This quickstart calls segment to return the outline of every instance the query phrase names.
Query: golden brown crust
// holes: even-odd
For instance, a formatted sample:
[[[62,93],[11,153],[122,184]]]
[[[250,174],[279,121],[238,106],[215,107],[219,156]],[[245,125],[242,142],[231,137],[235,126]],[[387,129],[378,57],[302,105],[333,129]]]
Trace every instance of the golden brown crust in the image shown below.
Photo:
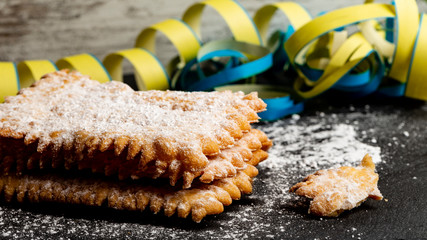
[[[223,213],[224,207],[230,205],[233,200],[239,200],[242,194],[248,194],[252,192],[252,178],[258,174],[257,168],[249,164],[246,169],[239,172],[233,177],[216,180],[209,184],[198,182],[190,189],[182,189],[164,184],[146,185],[148,184],[115,181],[101,178],[87,178],[74,176],[66,177],[55,174],[35,174],[18,176],[14,174],[0,176],[0,194],[4,194],[4,198],[8,203],[15,198],[19,203],[27,200],[31,202],[56,202],[72,204],[80,204],[92,206],[100,206],[105,204],[109,207],[121,210],[135,210],[142,211],[148,207],[152,212],[157,213],[164,209],[165,216],[171,216],[177,212],[178,217],[185,218],[191,213],[193,221],[199,222],[207,215]],[[265,154],[253,154],[251,162],[261,162]]]
[[[0,167],[5,175],[11,171],[21,174],[28,169],[64,168],[69,169],[90,169],[94,172],[99,173],[103,173],[108,176],[117,175],[122,180],[130,177],[137,179],[142,177],[157,178],[170,178],[170,185],[175,185],[178,180],[182,178],[184,181],[183,188],[189,188],[194,179],[200,177],[201,182],[208,183],[220,179],[235,176],[239,170],[245,169],[248,161],[251,161],[253,153],[261,149],[266,150],[273,144],[263,132],[255,129],[252,129],[240,138],[233,147],[224,150],[215,156],[208,157],[208,163],[202,169],[195,171],[189,171],[183,168],[184,159],[192,157],[183,153],[182,159],[179,158],[170,160],[166,157],[162,158],[167,160],[148,161],[147,158],[153,158],[148,155],[139,155],[136,157],[129,157],[129,153],[123,153],[117,157],[114,149],[103,151],[91,151],[83,152],[79,150],[77,155],[71,150],[64,148],[59,151],[54,156],[52,151],[45,151],[39,154],[36,150],[36,144],[25,145],[22,141],[14,139],[0,138]],[[86,142],[101,142],[93,138],[89,139],[80,133],[81,137],[87,139]],[[269,155],[264,152],[264,160]],[[167,150],[163,150],[164,154],[166,154]]]
[[[135,92],[126,85],[116,82],[101,84],[78,73],[64,70],[49,74],[29,88],[21,90],[17,96],[7,98],[4,104],[0,104],[0,192],[8,202],[15,198],[19,202],[54,202],[95,206],[107,205],[112,208],[124,210],[143,210],[148,207],[154,214],[163,211],[167,217],[176,214],[184,218],[191,214],[194,221],[199,222],[207,215],[221,213],[231,202],[252,191],[252,178],[259,174],[255,166],[269,156],[266,151],[273,144],[262,131],[251,129],[250,124],[258,120],[257,112],[264,111],[267,105],[254,93],[245,95],[241,92],[193,92],[155,91]],[[82,169],[90,169],[95,173],[101,173],[107,176],[117,175],[120,180],[92,174],[84,175]],[[169,182],[160,180],[138,179],[138,178],[169,178]]]
[[[376,200],[380,200],[383,198],[377,186],[379,177],[375,170],[375,166],[370,155],[365,155],[359,167],[341,167],[337,169],[321,170],[305,178],[303,182],[298,183],[289,189],[290,192],[294,192],[298,195],[313,199],[310,204],[309,213],[320,216],[336,217],[345,210],[349,210],[358,206],[369,197]]]
[[[29,152],[31,161],[27,165],[32,168],[39,163],[40,167],[55,165],[64,165],[68,168],[89,168],[96,164],[96,171],[102,166],[94,160],[105,152],[115,153],[106,164],[105,171],[107,175],[122,173],[127,174],[125,170],[120,171],[120,162],[129,161],[141,169],[152,163],[156,168],[153,177],[159,177],[172,169],[169,165],[174,161],[179,161],[179,172],[200,172],[209,162],[208,157],[218,155],[221,151],[231,147],[250,130],[250,123],[258,120],[257,112],[265,110],[266,105],[255,93],[249,94],[225,92],[195,92],[153,91],[135,92],[126,85],[118,82],[101,84],[75,72],[59,71],[45,76],[31,87],[21,90],[17,96],[8,97],[4,104],[0,105],[0,141],[8,141],[19,140],[23,143],[17,146]]]
[[[266,104],[254,93],[249,94],[225,92],[214,92],[210,93],[198,92],[191,93],[167,91],[155,91],[135,92],[126,85],[116,82],[101,84],[75,72],[59,71],[45,76],[31,87],[20,91],[18,96],[10,97],[0,107],[0,167],[6,172],[16,169],[17,174],[26,169],[43,168],[92,169],[93,172],[102,172],[107,176],[118,175],[119,179],[147,177],[156,178],[169,176],[172,185],[182,178],[186,181],[185,187],[189,188],[194,178],[201,176],[204,182],[210,182],[216,179],[233,176],[244,167],[243,163],[250,158],[250,152],[259,149],[260,141],[262,149],[267,149],[271,143],[261,131],[251,130],[250,123],[258,119],[257,112],[265,110]]]

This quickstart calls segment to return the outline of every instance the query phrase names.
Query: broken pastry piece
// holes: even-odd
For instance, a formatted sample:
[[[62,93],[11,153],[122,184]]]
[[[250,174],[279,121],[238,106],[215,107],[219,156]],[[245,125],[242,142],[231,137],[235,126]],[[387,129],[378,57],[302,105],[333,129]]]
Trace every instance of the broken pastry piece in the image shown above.
[[[298,195],[313,199],[310,204],[309,213],[320,216],[336,217],[345,210],[349,210],[358,206],[368,198],[378,200],[382,200],[383,197],[378,188],[377,184],[379,177],[375,170],[375,166],[371,158],[367,153],[364,157],[361,163],[358,167],[351,167],[345,166],[337,169],[321,170],[305,178],[303,182],[298,183],[289,189],[290,192],[294,192]]]
[[[252,145],[260,145],[260,141],[268,142],[267,136],[255,137],[261,133],[251,131],[250,123],[258,121],[257,112],[264,111],[267,105],[254,93],[245,95],[241,92],[233,93],[229,91],[221,92],[138,91],[134,91],[124,83],[112,82],[102,84],[76,72],[63,70],[46,75],[32,86],[21,90],[17,96],[8,97],[0,107],[0,166],[5,174],[11,170],[21,174],[25,169],[41,168],[92,169],[93,172],[103,172],[107,176],[118,175],[119,179],[147,177],[153,178],[168,177],[173,186],[181,177],[186,181],[185,188],[190,187],[193,179],[201,175],[204,182],[210,182],[219,178],[220,174],[213,173],[216,177],[204,175],[204,169],[209,166],[211,161],[234,162],[234,174],[242,168],[244,160],[248,160]]]

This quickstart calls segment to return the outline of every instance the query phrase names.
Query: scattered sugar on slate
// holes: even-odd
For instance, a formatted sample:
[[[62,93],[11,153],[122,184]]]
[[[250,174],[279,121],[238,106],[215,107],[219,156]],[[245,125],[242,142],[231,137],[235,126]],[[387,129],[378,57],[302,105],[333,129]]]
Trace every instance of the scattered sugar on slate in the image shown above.
[[[124,238],[165,239],[194,237],[201,238],[226,239],[249,239],[261,236],[268,238],[288,238],[299,237],[289,232],[293,226],[293,222],[305,218],[304,214],[287,210],[288,207],[298,204],[297,197],[287,192],[289,187],[301,180],[304,176],[321,168],[329,168],[344,165],[357,165],[365,153],[370,153],[377,164],[381,162],[381,150],[372,143],[367,144],[360,141],[363,137],[365,143],[371,136],[369,129],[363,134],[354,122],[336,121],[337,115],[333,114],[323,115],[319,113],[315,116],[295,116],[268,124],[260,124],[257,128],[264,131],[273,139],[275,144],[269,152],[269,159],[260,165],[260,175],[255,179],[254,193],[226,208],[225,212],[219,215],[206,218],[199,224],[186,222],[179,224],[180,219],[173,217],[169,219],[162,216],[154,216],[142,213],[141,217],[135,213],[112,212],[112,217],[69,217],[60,212],[56,214],[33,212],[27,209],[0,205],[0,237],[15,239],[28,238],[38,239],[77,236],[84,238]],[[353,231],[351,225],[349,234],[354,234],[358,237],[364,234]],[[339,118],[351,119],[353,117],[340,115]],[[328,230],[334,230],[333,223]],[[303,229],[309,233],[311,229]],[[325,226],[319,224],[320,229]],[[327,221],[323,219],[319,223]]]

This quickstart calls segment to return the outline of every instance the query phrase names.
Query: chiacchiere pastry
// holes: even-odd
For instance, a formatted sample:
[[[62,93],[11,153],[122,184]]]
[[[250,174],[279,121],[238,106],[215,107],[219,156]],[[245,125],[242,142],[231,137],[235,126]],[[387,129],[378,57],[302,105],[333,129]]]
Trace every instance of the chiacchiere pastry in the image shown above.
[[[313,199],[310,204],[309,213],[320,216],[336,217],[345,210],[349,210],[358,206],[368,198],[378,200],[382,200],[383,197],[378,188],[377,184],[379,177],[375,170],[375,165],[369,155],[365,155],[359,167],[351,167],[345,166],[337,169],[321,170],[305,178],[303,182],[298,183],[290,188],[290,192],[294,192],[298,195],[307,197]]]
[[[1,150],[0,155],[7,171],[10,164],[15,162],[19,173],[25,168],[44,167],[91,168],[97,172],[101,171],[108,175],[118,174],[120,179],[146,177],[169,177],[173,186],[180,177],[186,182],[185,187],[190,187],[192,180],[203,173],[203,169],[214,159],[238,162],[243,162],[252,146],[258,147],[260,143],[253,143],[249,140],[239,141],[245,133],[250,131],[250,123],[258,120],[257,112],[265,110],[266,104],[254,94],[245,95],[241,93],[221,92],[202,92],[144,91],[138,92],[119,82],[112,82],[101,84],[75,72],[60,71],[46,76],[31,87],[21,90],[17,96],[7,98],[4,104],[0,105],[0,136]],[[220,154],[231,147],[235,147],[232,154]]]
[[[133,210],[142,211],[148,207],[152,212],[157,213],[163,210],[166,216],[172,216],[175,212],[180,218],[185,218],[191,213],[192,219],[196,222],[200,222],[206,215],[219,214],[234,200],[240,199],[241,194],[248,194],[252,192],[252,178],[258,174],[258,170],[253,165],[248,165],[243,171],[239,171],[235,176],[214,181],[210,185],[198,182],[189,189],[183,189],[171,186],[167,183],[153,185],[153,186],[142,183],[132,183],[96,177],[90,178],[65,176],[57,174],[36,174],[19,176],[12,174],[8,176],[0,175],[0,194],[3,194],[6,201],[11,201],[15,196],[19,203],[27,200],[31,202],[55,202],[93,206],[100,206],[105,204],[109,207],[121,210]],[[250,163],[257,164],[269,155],[262,150],[258,150],[252,156]]]
[[[220,212],[219,208],[211,209],[203,204],[206,213],[196,214],[199,204],[196,196],[204,196],[199,199],[206,204],[212,200],[208,195],[214,193],[210,190],[223,183],[242,182],[245,178],[247,183],[235,186],[243,193],[248,193],[251,178],[258,174],[254,166],[269,156],[266,152],[272,143],[263,132],[251,128],[250,124],[258,120],[257,112],[264,111],[266,104],[254,93],[248,94],[228,92],[134,91],[126,85],[120,82],[98,83],[79,73],[63,70],[46,75],[30,87],[22,90],[15,96],[6,98],[5,103],[0,105],[0,172],[2,183],[6,183],[3,194],[9,198],[16,192],[18,199],[25,199],[21,196],[38,196],[42,199],[57,200],[57,197],[42,198],[42,192],[33,193],[31,189],[42,189],[43,184],[51,185],[55,182],[61,185],[60,190],[69,185],[79,190],[89,186],[96,192],[105,192],[105,188],[111,188],[102,202],[108,200],[108,205],[118,208],[111,197],[118,185],[134,181],[136,186],[147,178],[156,179],[169,178],[169,185],[160,188],[152,186],[140,186],[144,192],[164,203],[170,204],[169,197],[184,202],[182,206],[191,206],[193,218],[198,221],[206,215]],[[113,177],[105,183],[102,178],[86,180],[77,175],[73,178],[64,179],[55,173],[64,170],[90,170],[94,173]],[[166,216],[176,212],[165,206],[160,207],[165,209]],[[74,194],[66,193],[72,195],[62,202],[76,203],[73,199]],[[120,199],[129,192],[118,191]],[[87,205],[94,205],[90,200],[80,202]],[[42,172],[50,172],[45,176],[38,174],[42,168]],[[181,213],[178,209],[179,216],[187,216],[188,212]],[[51,196],[58,196],[58,192],[50,192]],[[218,201],[225,205],[230,203]],[[83,182],[85,187],[78,186]],[[210,193],[204,194],[208,188]]]

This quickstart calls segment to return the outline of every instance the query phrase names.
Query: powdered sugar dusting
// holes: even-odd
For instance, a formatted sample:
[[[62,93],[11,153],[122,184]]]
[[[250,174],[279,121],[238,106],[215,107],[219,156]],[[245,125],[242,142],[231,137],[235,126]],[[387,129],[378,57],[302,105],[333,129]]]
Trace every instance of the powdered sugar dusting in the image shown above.
[[[202,137],[217,141],[226,138],[233,140],[229,132],[240,128],[230,114],[239,114],[244,117],[248,114],[256,112],[251,107],[251,100],[245,99],[245,95],[241,92],[236,93],[226,92],[192,92],[150,91],[136,92],[126,85],[118,82],[112,82],[101,84],[77,73],[56,72],[37,82],[35,87],[22,90],[20,95],[8,99],[5,104],[0,105],[0,129],[9,129],[23,134],[29,139],[40,138],[40,148],[44,147],[43,143],[53,143],[58,146],[71,144],[80,130],[100,138],[115,138],[122,135],[139,138],[151,143],[157,136],[169,139],[169,143],[195,148]]]
[[[217,216],[206,217],[199,225],[176,217],[170,218],[148,214],[141,216],[136,213],[113,212],[113,221],[104,214],[98,215],[98,211],[88,211],[90,215],[89,219],[78,215],[79,219],[46,213],[40,214],[25,210],[6,208],[6,213],[0,208],[0,228],[2,223],[7,223],[2,232],[10,238],[18,239],[23,237],[38,239],[62,236],[78,236],[84,238],[129,238],[162,239],[187,238],[226,239],[250,239],[254,238],[289,239],[300,238],[296,232],[301,232],[308,236],[312,230],[298,224],[308,222],[316,229],[322,229],[326,234],[344,219],[307,219],[306,213],[308,206],[300,205],[300,199],[295,195],[288,192],[290,187],[301,180],[307,175],[323,168],[330,168],[345,165],[358,165],[365,154],[369,152],[375,162],[381,166],[381,149],[374,143],[363,143],[374,137],[372,132],[367,129],[359,129],[357,123],[345,121],[356,117],[343,114],[324,114],[313,116],[297,116],[267,124],[261,124],[256,127],[266,132],[268,136],[274,140],[274,145],[269,151],[269,158],[258,166],[260,174],[255,178],[253,194],[245,197],[229,206],[225,207],[225,211]],[[349,233],[353,233],[352,225],[348,225]],[[358,114],[358,118],[365,117]]]
[[[289,187],[302,180],[303,177],[316,171],[322,169],[336,168],[342,166],[355,166],[359,165],[364,155],[369,153],[375,163],[381,162],[381,148],[369,145],[360,141],[355,126],[343,123],[333,123],[336,115],[324,119],[324,114],[319,114],[318,117],[310,118],[309,121],[299,121],[300,117],[296,115],[289,119],[277,121],[271,124],[261,125],[258,128],[266,133],[273,141],[274,145],[269,151],[269,158],[260,164],[260,171],[268,175],[269,181],[264,182],[271,191],[274,191],[273,198],[270,197],[266,204],[272,207],[280,203],[285,203],[292,199],[297,198],[293,195],[288,193]]]
[[[336,167],[344,165],[354,165],[360,162],[364,155],[368,153],[373,157],[374,164],[381,161],[380,147],[371,146],[361,142],[357,138],[357,134],[355,129],[352,125],[342,124],[333,125],[321,123],[306,126],[302,125],[285,125],[283,121],[278,121],[273,124],[261,128],[274,141],[274,145],[269,152],[269,159],[261,165],[272,168],[292,167],[305,170]]]

